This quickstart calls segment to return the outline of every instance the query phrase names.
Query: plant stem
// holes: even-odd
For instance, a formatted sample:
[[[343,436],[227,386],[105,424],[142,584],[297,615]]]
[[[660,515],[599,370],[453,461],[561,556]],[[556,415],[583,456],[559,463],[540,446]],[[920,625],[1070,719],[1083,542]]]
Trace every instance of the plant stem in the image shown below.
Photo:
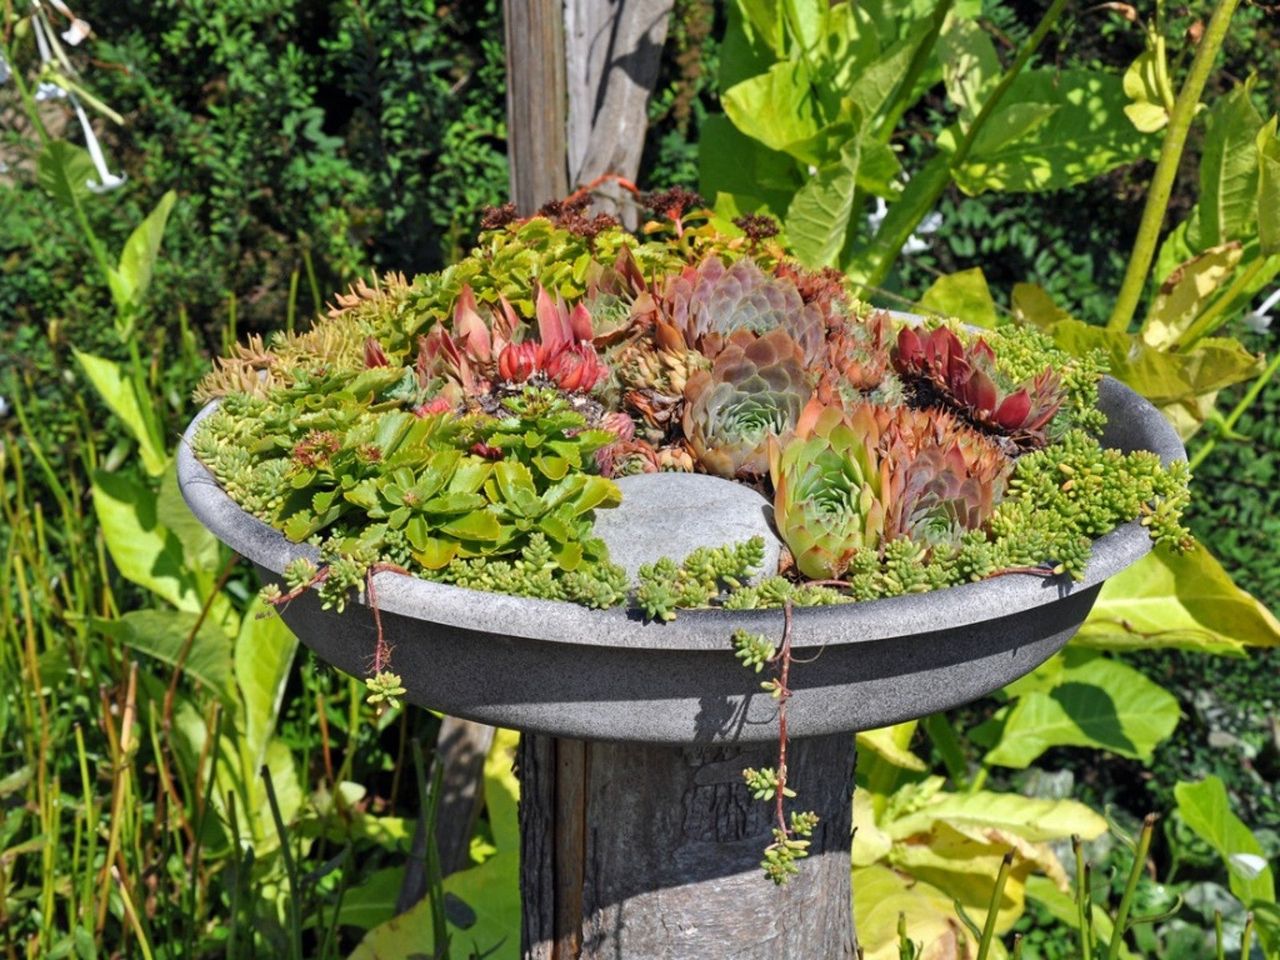
[[[1091,911],[1088,870],[1084,858],[1082,844],[1079,836],[1073,835],[1071,841],[1076,863],[1076,888],[1077,922],[1080,939],[1080,960],[1092,960]]]
[[[1189,130],[1203,90],[1225,36],[1238,0],[1219,0],[1199,45],[1170,117],[1159,160],[1148,191],[1147,200],[1121,288],[1107,328],[1114,331],[1127,331],[1142,295]]]
[[[283,819],[269,768],[265,764],[259,769],[266,789],[269,808],[279,839],[281,854],[289,884],[288,914],[291,934],[291,957],[295,960],[301,960],[304,956],[302,948],[302,931],[301,927],[302,893],[298,872],[289,838]]]
[[[1277,351],[1268,365],[1246,393],[1223,421],[1220,428],[1221,434],[1227,434],[1231,432],[1240,418],[1253,404],[1261,392],[1280,368],[1280,351]],[[1190,460],[1189,467],[1193,471],[1203,462],[1216,446],[1219,437],[1210,437],[1200,446]]]
[[[1013,858],[1013,851],[1011,850],[1004,855],[996,880],[980,940],[976,960],[987,960],[994,936],[996,923],[998,918],[999,906],[1009,875]]]
[[[1108,960],[1118,960],[1127,928],[1129,915],[1138,884],[1144,872],[1148,852],[1157,818],[1155,814],[1148,814],[1144,820],[1142,829],[1134,855],[1134,862],[1115,917],[1113,929],[1106,956]]]

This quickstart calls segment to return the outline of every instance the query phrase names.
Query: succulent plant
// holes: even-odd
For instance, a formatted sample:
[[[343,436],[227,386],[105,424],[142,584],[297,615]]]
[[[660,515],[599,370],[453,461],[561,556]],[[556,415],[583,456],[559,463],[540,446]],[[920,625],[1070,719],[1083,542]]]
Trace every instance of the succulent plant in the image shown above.
[[[784,443],[775,439],[770,445],[770,473],[774,489],[774,521],[800,572],[812,579],[840,578],[860,550],[875,550],[883,539],[887,516],[887,502],[892,494],[893,477],[889,461],[880,453],[880,427],[872,407],[864,405],[851,412],[813,400],[804,408],[793,433]]]
[[[825,327],[823,314],[817,306],[806,304],[793,282],[789,278],[766,275],[750,258],[739,259],[728,267],[718,256],[711,256],[695,267],[688,267],[667,284],[663,305],[669,321],[683,336],[687,343],[713,359],[735,332],[744,331],[762,335],[776,329],[785,330],[800,347],[807,364],[817,364],[823,351]]]
[[[880,386],[889,372],[890,360],[887,339],[890,318],[886,311],[874,311],[865,320],[857,317],[839,317],[829,326],[826,344],[826,356],[819,388],[820,396],[828,403],[840,402],[852,392],[869,392]]]
[[[707,357],[690,346],[677,328],[665,320],[657,319],[642,333],[621,346],[614,357],[613,364],[620,382],[628,389],[647,391],[668,396],[677,396],[682,393],[691,375],[698,370],[710,368],[711,362]]]
[[[900,329],[892,360],[899,373],[925,387],[926,399],[936,398],[952,406],[976,424],[997,433],[1008,435],[1016,442],[1030,446],[1043,446],[1045,427],[1058,411],[1065,399],[1060,380],[1050,368],[1010,390],[1000,388],[993,349],[980,337],[967,348],[951,329],[942,326],[923,334],[910,326]]]
[[[703,470],[726,478],[762,476],[768,468],[767,442],[786,433],[794,424],[811,393],[801,349],[783,329],[775,329],[759,337],[745,330],[736,331],[717,355],[711,369],[697,371],[686,384],[683,426],[686,439]]]

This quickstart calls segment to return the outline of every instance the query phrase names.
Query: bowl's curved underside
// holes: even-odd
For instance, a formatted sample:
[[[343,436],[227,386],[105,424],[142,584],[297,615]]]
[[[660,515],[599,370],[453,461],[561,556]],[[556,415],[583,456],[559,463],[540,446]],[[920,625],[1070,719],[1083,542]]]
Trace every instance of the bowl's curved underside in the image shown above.
[[[757,741],[777,738],[777,706],[733,655],[728,638],[737,627],[782,637],[782,611],[685,611],[671,624],[646,623],[632,610],[594,611],[566,603],[483,593],[384,572],[374,580],[385,637],[392,646],[392,669],[403,678],[410,702],[487,723],[573,738],[671,743]],[[1151,548],[1146,530],[1134,521],[1097,540],[1084,580],[1013,575],[928,593],[865,603],[795,610],[788,732],[799,737],[884,726],[974,700],[1029,672],[1063,646],[1087,616],[1104,580],[1141,558]],[[276,581],[289,560],[316,552],[290,541],[230,501],[184,441],[179,452],[179,482],[192,511],[220,540],[255,563],[266,581]],[[342,616],[323,609],[310,592],[289,604],[282,614],[292,630],[323,659],[352,674],[367,676],[374,649],[375,628],[371,611],[355,603]],[[1186,457],[1180,441],[1163,416],[1146,401],[1114,380],[1103,379],[1100,404],[1110,421],[1103,443],[1126,451],[1148,448],[1168,462]],[[189,426],[186,441],[209,409]]]

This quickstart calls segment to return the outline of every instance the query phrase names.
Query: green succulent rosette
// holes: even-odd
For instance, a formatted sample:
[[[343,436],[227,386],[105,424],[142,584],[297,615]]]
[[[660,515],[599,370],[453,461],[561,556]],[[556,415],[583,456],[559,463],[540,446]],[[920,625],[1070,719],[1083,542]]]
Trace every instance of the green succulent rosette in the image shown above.
[[[878,452],[880,429],[870,407],[861,407],[851,413],[813,400],[803,411],[791,438],[771,444],[770,473],[775,490],[774,521],[800,572],[810,579],[840,578],[859,549],[877,549],[883,537],[892,482],[889,463]]]

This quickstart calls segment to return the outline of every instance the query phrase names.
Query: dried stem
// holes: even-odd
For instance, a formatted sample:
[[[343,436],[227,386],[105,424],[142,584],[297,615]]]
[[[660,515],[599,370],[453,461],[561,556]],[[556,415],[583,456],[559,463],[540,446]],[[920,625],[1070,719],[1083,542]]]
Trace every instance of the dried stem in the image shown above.
[[[779,755],[777,771],[777,785],[775,797],[775,812],[779,830],[786,836],[791,836],[784,815],[784,798],[787,781],[787,752],[788,744],[787,721],[787,703],[791,695],[789,684],[789,673],[791,662],[791,647],[793,616],[793,603],[788,599],[784,607],[784,629],[782,641],[778,652],[773,659],[777,664],[779,670],[777,698],[779,702]]]

